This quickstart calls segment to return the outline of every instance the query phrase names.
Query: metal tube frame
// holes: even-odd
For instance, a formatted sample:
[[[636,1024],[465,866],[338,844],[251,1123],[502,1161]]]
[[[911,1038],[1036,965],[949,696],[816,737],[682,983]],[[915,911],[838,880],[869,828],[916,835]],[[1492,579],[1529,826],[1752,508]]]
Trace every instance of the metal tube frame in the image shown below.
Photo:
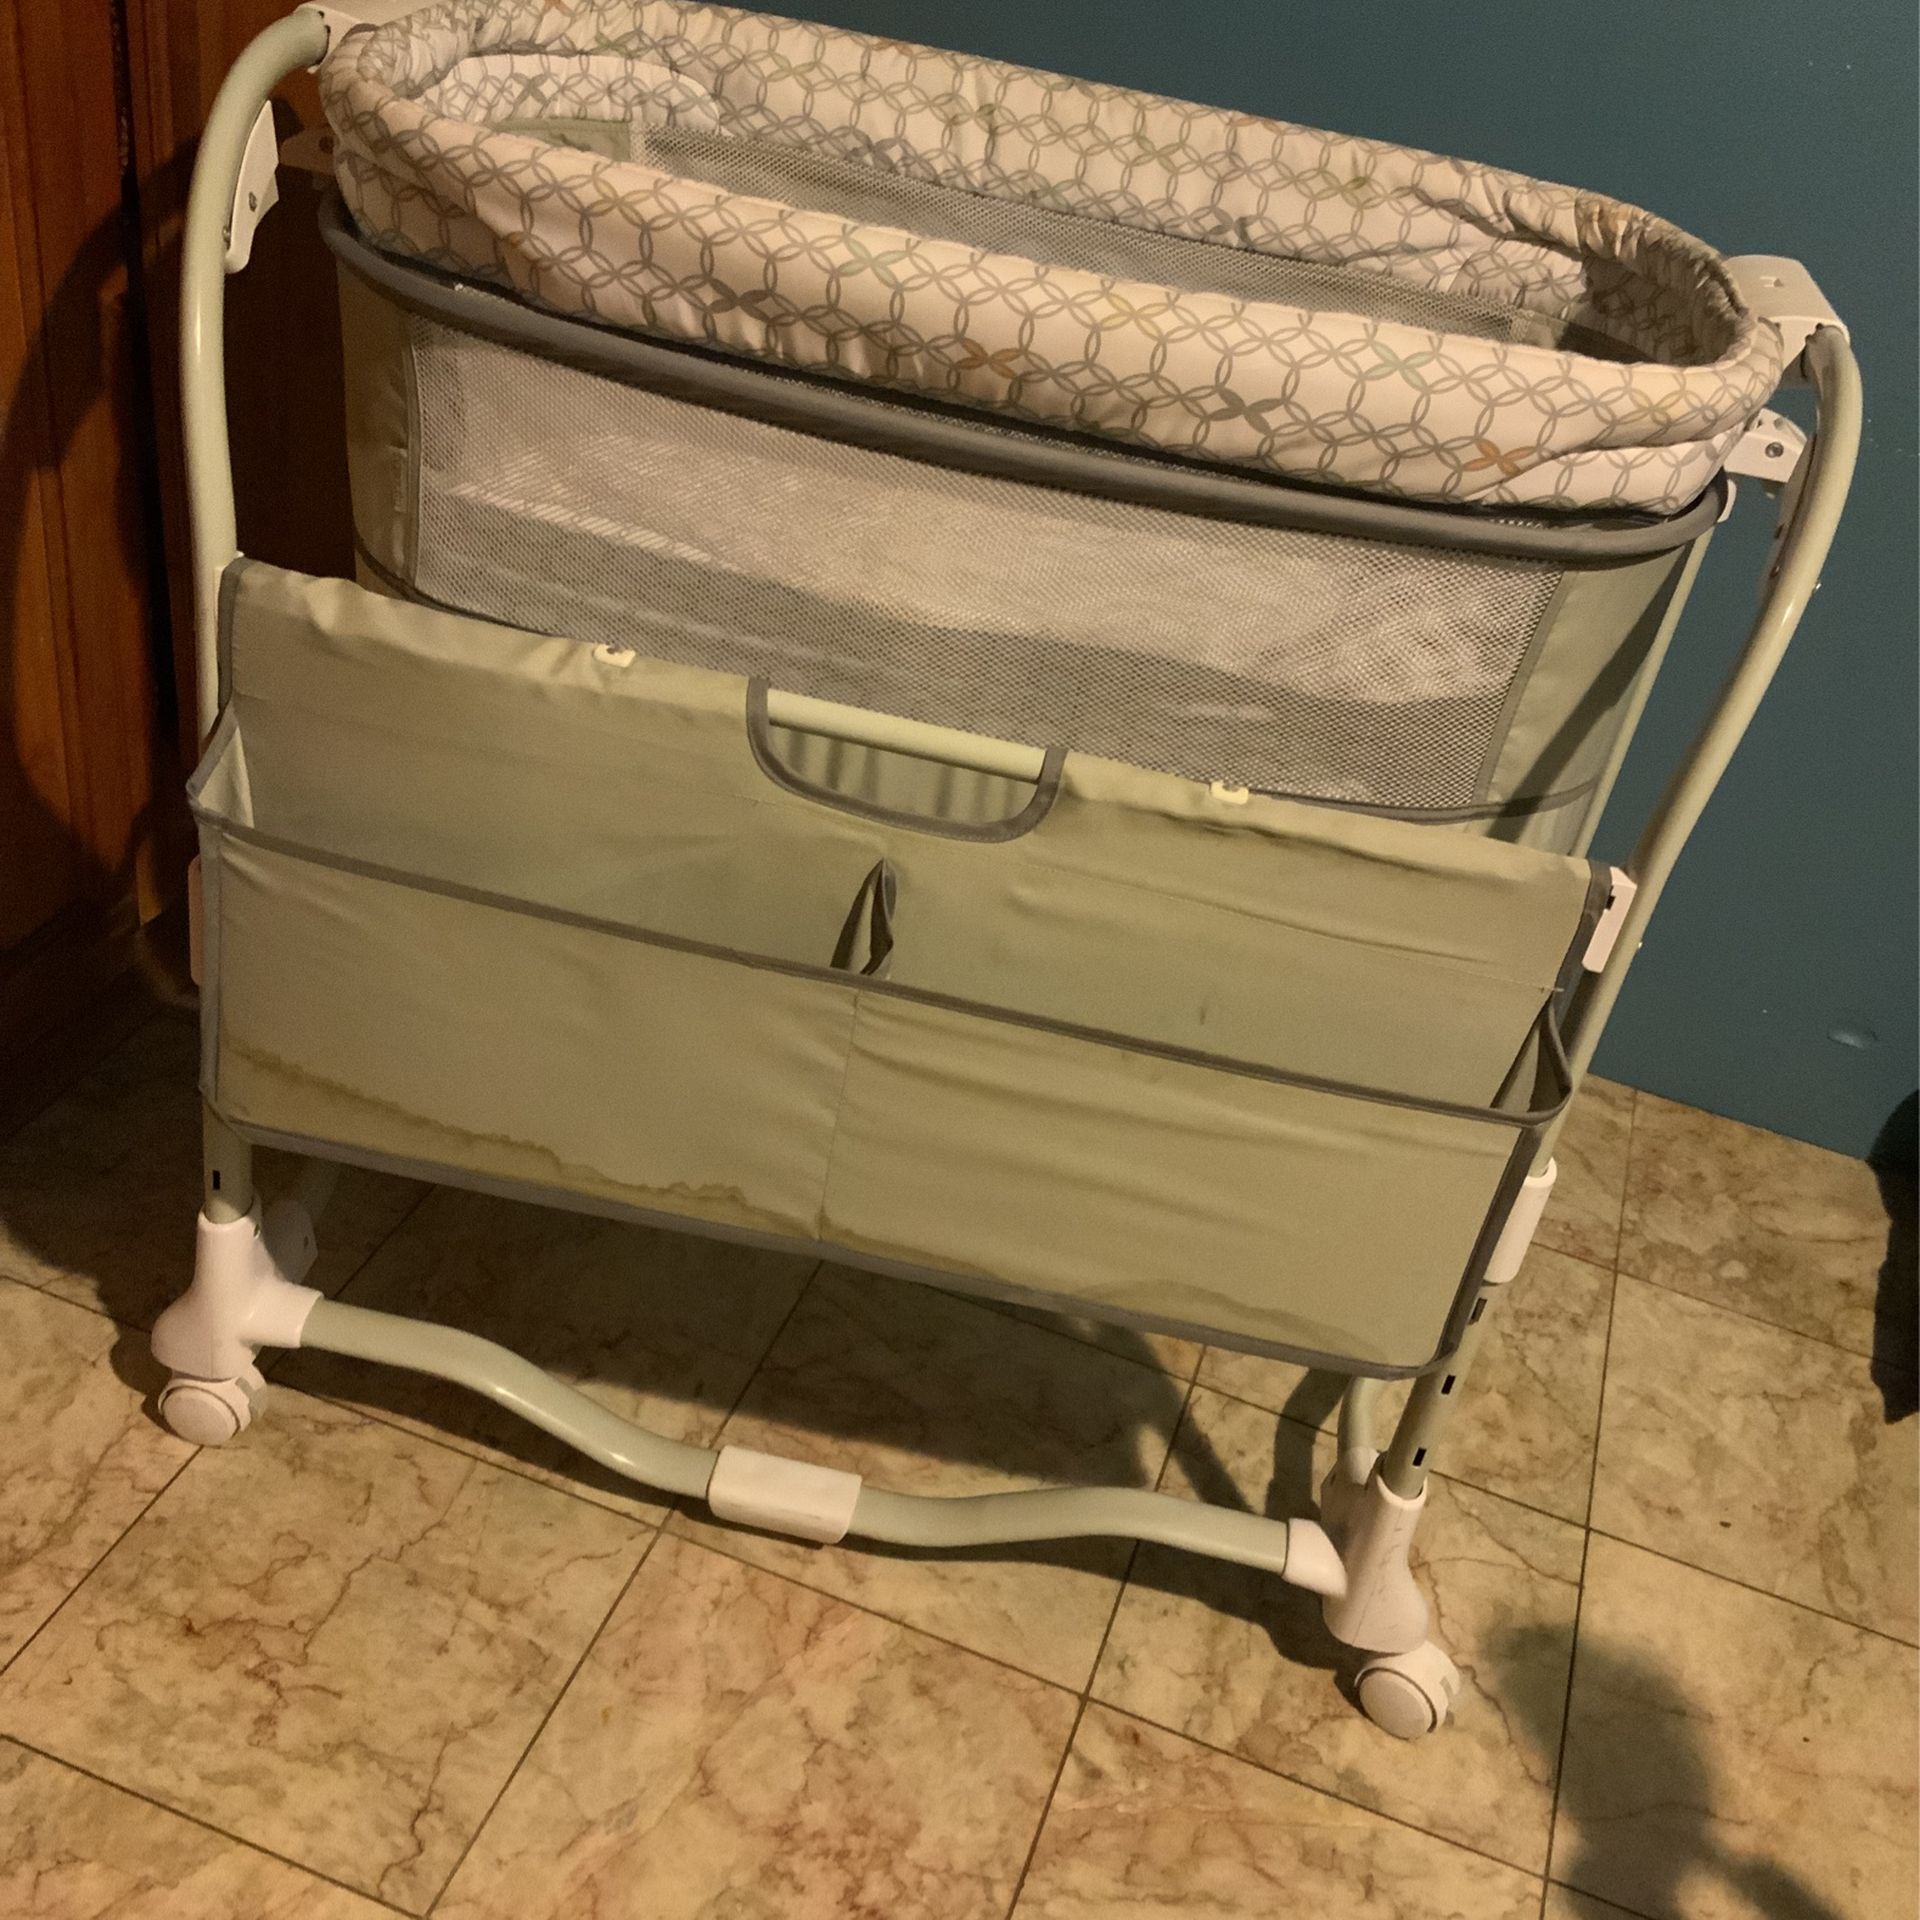
[[[1628,869],[1639,888],[1608,964],[1576,990],[1567,1025],[1567,1053],[1578,1089],[1655,907],[1691,832],[1743,736],[1816,587],[1846,496],[1859,443],[1862,402],[1857,368],[1844,332],[1828,326],[1812,334],[1795,369],[1817,396],[1817,430],[1781,506],[1775,548],[1748,641],[1713,710],[1642,831]],[[212,732],[223,702],[217,630],[219,577],[238,554],[223,364],[224,287],[229,208],[250,130],[275,84],[325,57],[332,27],[320,9],[302,8],[261,32],[229,70],[206,124],[189,198],[183,246],[182,383],[195,590],[198,715],[203,738]],[[1127,1488],[1059,1489],[948,1499],[860,1489],[849,1531],[915,1548],[979,1545],[1099,1534],[1162,1542],[1288,1575],[1289,1546],[1313,1545],[1289,1578],[1329,1592],[1325,1537],[1310,1522],[1277,1520]],[[438,1375],[488,1397],[613,1470],[674,1494],[703,1495],[718,1455],[634,1427],[495,1343],[443,1327],[315,1298],[300,1343]],[[1041,750],[793,695],[773,695],[769,714],[776,723],[1016,778],[1038,777]],[[1419,1378],[1382,1457],[1381,1477],[1394,1494],[1412,1499],[1424,1485],[1430,1455],[1482,1338],[1491,1288],[1446,1370]],[[217,1222],[245,1218],[255,1202],[249,1143],[209,1106],[206,1110],[206,1215]],[[1608,790],[1699,563],[1701,542],[1687,562],[1601,785]],[[1355,1378],[1340,1406],[1341,1453],[1370,1448],[1378,1382]],[[299,1181],[306,1204],[323,1200],[329,1176],[315,1164]],[[1544,1140],[1535,1168],[1548,1165],[1558,1127]]]

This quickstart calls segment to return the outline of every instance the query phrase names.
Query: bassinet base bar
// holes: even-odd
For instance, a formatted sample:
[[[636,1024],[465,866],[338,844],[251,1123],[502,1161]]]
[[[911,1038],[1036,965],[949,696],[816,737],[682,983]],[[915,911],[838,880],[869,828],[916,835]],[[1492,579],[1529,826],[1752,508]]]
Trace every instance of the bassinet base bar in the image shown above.
[[[305,1165],[289,1194],[265,1211],[251,1191],[244,1212],[200,1213],[194,1280],[154,1326],[153,1352],[172,1371],[158,1408],[173,1431],[199,1445],[221,1444],[247,1428],[266,1383],[255,1361],[262,1348],[313,1348],[439,1377],[488,1399],[611,1471],[660,1492],[705,1501],[716,1518],[827,1545],[851,1536],[914,1550],[954,1550],[1095,1537],[1151,1542],[1266,1572],[1320,1596],[1329,1631],[1365,1656],[1355,1681],[1364,1710],[1390,1733],[1416,1738],[1443,1723],[1460,1678],[1444,1652],[1427,1638],[1430,1610],[1409,1566],[1412,1535],[1425,1499],[1424,1472],[1413,1491],[1392,1486],[1368,1439],[1371,1382],[1353,1382],[1342,1415],[1340,1456],[1321,1493],[1320,1517],[1272,1517],[1132,1487],[1049,1487],[961,1497],[912,1495],[866,1486],[857,1475],[734,1446],[712,1449],[670,1439],[621,1418],[502,1345],[460,1330],[334,1301],[301,1283],[317,1254],[314,1214],[331,1189],[335,1168],[318,1160]],[[1526,1204],[1489,1280],[1494,1288],[1516,1271],[1539,1207]],[[1478,1341],[1480,1313],[1445,1380],[1449,1400]],[[1417,1420],[1423,1460],[1437,1423],[1430,1409]],[[1535,1183],[1542,1205],[1550,1178]]]

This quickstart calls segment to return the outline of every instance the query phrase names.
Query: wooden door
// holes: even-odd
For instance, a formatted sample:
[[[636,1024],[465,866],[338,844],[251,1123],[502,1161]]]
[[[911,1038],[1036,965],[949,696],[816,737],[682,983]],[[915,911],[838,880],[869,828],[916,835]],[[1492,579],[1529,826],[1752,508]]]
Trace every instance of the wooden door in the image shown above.
[[[0,620],[0,1062],[86,1005],[130,960],[135,927],[164,903],[168,887],[155,794],[160,790],[156,523],[134,223],[124,173],[123,44],[114,0],[0,8]]]

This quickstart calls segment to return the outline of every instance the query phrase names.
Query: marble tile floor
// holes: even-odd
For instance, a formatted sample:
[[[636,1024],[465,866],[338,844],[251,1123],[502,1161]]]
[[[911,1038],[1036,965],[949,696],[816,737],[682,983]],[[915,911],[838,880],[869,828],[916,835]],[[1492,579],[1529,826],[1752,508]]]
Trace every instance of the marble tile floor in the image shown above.
[[[0,1145],[0,1909],[18,1920],[542,1920],[1265,1920],[1901,1920],[1920,1911],[1916,1428],[1884,1425],[1866,1357],[1885,1220],[1862,1165],[1616,1086],[1590,1087],[1563,1146],[1563,1182],[1527,1267],[1499,1308],[1435,1481],[1417,1557],[1465,1685],[1451,1726],[1414,1747],[1372,1729],[1344,1695],[1348,1666],[1307,1598],[1248,1571],[1108,1543],[958,1557],[792,1546],[615,1482],[456,1392],[319,1355],[282,1356],[256,1425],[232,1446],[195,1452],[153,1422],[145,1328],[185,1273],[197,1181],[192,1029],[164,1013]],[[1329,1383],[1294,1367],[970,1301],[809,1262],[352,1175],[322,1226],[328,1292],[500,1337],[617,1410],[685,1438],[772,1446],[927,1492],[1102,1479],[1283,1512],[1303,1509],[1331,1450]]]

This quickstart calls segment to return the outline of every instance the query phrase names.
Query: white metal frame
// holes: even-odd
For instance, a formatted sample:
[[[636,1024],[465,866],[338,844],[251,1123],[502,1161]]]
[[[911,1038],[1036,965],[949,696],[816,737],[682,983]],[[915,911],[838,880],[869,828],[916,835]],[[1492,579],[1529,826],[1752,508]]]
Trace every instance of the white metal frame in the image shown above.
[[[624,1421],[501,1346],[464,1332],[332,1301],[303,1284],[333,1169],[311,1162],[289,1195],[264,1212],[253,1186],[251,1145],[209,1106],[205,1111],[205,1187],[193,1282],[155,1324],[153,1351],[170,1372],[160,1411],[177,1431],[202,1444],[231,1439],[251,1418],[261,1348],[311,1346],[439,1376],[493,1400],[611,1470],[668,1493],[703,1499],[720,1516],[822,1542],[850,1535],[913,1547],[962,1547],[1096,1535],[1160,1542],[1272,1572],[1322,1596],[1328,1629],[1366,1656],[1355,1681],[1363,1709],[1390,1733],[1414,1738],[1442,1722],[1459,1681],[1450,1661],[1427,1637],[1428,1608],[1408,1564],[1433,1450],[1468,1374],[1492,1301],[1517,1272],[1553,1184],[1550,1133],[1491,1260],[1486,1293],[1447,1368],[1420,1377],[1383,1452],[1372,1434],[1377,1381],[1352,1380],[1341,1406],[1338,1459],[1322,1490],[1319,1518],[1273,1519],[1131,1488],[1056,1488],[959,1498],[912,1496],[866,1486],[854,1475],[727,1446],[717,1451],[667,1439]],[[1813,386],[1819,418],[1784,490],[1774,550],[1746,648],[1618,878],[1606,942],[1571,999],[1566,1045],[1577,1088],[1677,858],[1753,716],[1814,590],[1846,496],[1861,430],[1860,383],[1845,331],[1797,262],[1735,262],[1751,300],[1780,327],[1796,377]],[[183,252],[182,379],[194,559],[199,722],[205,738],[219,719],[218,583],[237,551],[222,347],[225,275],[246,265],[253,227],[274,199],[271,169],[262,170],[259,130],[270,90],[289,73],[319,64],[333,35],[355,23],[338,8],[304,7],[265,30],[236,60],[209,115],[189,198]],[[1041,750],[794,696],[773,696],[776,722],[1017,778],[1038,777]],[[1695,549],[1654,652],[1662,652],[1699,558]],[[1658,657],[1651,658],[1633,697],[1635,720]]]

